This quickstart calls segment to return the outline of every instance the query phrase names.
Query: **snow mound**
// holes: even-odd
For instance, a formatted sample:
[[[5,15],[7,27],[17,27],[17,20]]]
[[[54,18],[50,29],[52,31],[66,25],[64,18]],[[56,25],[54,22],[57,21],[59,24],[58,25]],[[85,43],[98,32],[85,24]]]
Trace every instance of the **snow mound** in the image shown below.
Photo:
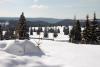
[[[35,45],[35,44],[30,41],[26,40],[22,40],[18,41],[14,41],[5,48],[5,51],[12,54],[17,55],[31,55],[40,56],[44,54],[41,50],[41,49],[36,46]]]
[[[5,48],[7,44],[5,42],[1,41],[0,42],[0,49]]]

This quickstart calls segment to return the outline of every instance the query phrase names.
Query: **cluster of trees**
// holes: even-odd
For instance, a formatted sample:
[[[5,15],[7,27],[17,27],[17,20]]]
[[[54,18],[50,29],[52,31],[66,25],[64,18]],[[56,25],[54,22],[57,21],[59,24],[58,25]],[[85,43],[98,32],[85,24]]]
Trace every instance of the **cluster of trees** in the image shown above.
[[[42,32],[44,33],[44,37],[47,38],[48,38],[48,33],[53,33],[53,37],[57,37],[58,35],[59,32],[60,34],[60,29],[56,27],[52,27],[48,28],[50,27],[46,27],[45,26],[44,31],[42,27],[37,27],[39,28],[35,29],[35,26],[33,30],[31,26],[30,29],[30,35],[33,35],[33,32],[36,32],[38,36],[39,34],[40,36],[41,31]]]
[[[94,18],[91,22],[89,19],[89,18],[88,14],[86,17],[87,18],[85,22],[85,25],[84,30],[81,30],[80,20],[79,22],[79,20],[75,20],[75,23],[71,31],[70,32],[69,37],[70,37],[69,41],[74,43],[78,43],[89,44],[100,44],[100,28],[97,21],[95,12],[94,14]]]
[[[14,39],[21,39],[21,40],[25,39],[29,39],[29,33],[28,35],[29,29],[29,28],[26,21],[24,14],[23,12],[20,17],[19,21],[16,27],[10,27],[12,26],[5,27],[8,29],[5,30],[5,34],[3,36],[3,30],[1,25],[0,28],[0,40],[2,40],[7,39],[5,40]]]

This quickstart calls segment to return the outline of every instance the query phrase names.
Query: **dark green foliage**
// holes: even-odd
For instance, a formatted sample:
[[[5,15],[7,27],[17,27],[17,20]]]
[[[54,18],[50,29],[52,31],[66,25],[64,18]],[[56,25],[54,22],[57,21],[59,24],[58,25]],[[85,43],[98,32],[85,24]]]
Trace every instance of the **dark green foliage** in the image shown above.
[[[96,14],[94,12],[94,18],[92,22],[90,23],[89,24],[89,20],[87,16],[86,26],[83,32],[83,36],[82,40],[84,40],[84,43],[89,44],[98,44],[98,40],[99,34],[98,36],[99,32],[98,27],[96,19]]]
[[[45,27],[44,32],[44,37],[47,38],[48,38],[48,31],[47,27]]]
[[[74,27],[73,25],[72,31],[71,29],[69,36],[70,37],[69,41],[75,43],[79,43],[81,40],[81,28],[79,20],[78,19],[76,23]]]
[[[22,39],[29,39],[29,33],[28,35],[29,29],[29,28],[26,21],[24,14],[23,12],[21,16],[20,17],[18,25],[17,23],[16,32],[16,38],[24,40]]]

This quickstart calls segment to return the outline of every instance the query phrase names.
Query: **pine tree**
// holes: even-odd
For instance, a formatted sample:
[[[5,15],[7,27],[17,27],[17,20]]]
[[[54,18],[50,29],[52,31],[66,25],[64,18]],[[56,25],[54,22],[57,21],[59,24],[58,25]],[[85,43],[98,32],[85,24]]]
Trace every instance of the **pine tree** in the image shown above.
[[[86,27],[84,31],[83,32],[83,36],[85,40],[85,43],[90,44],[94,44],[98,43],[97,38],[98,37],[96,32],[97,28],[97,27],[96,14],[94,12],[94,18],[92,22],[91,23],[90,25],[89,21],[87,16],[87,18]]]
[[[48,31],[47,27],[45,27],[44,32],[44,37],[47,38],[48,38]]]
[[[16,32],[16,38],[24,40],[22,39],[29,39],[29,33],[28,35],[29,30],[25,17],[23,11],[20,17],[18,25],[17,23]]]
[[[76,21],[75,26],[74,25],[71,31],[69,36],[70,38],[70,40],[68,41],[75,43],[79,43],[81,40],[81,28],[79,20],[77,20],[77,23]]]
[[[77,41],[81,41],[81,28],[79,20],[78,19],[76,24],[75,31],[75,40]]]
[[[98,25],[97,22],[96,18],[96,14],[94,12],[94,17],[91,27],[91,36],[92,34],[91,39],[91,43],[94,44],[98,43],[97,39],[96,30]]]
[[[85,25],[85,29],[83,31],[83,36],[82,40],[84,40],[84,43],[89,43],[90,41],[91,36],[91,32],[90,23],[89,24],[90,20],[89,22],[89,16],[87,14],[86,18],[87,18]]]

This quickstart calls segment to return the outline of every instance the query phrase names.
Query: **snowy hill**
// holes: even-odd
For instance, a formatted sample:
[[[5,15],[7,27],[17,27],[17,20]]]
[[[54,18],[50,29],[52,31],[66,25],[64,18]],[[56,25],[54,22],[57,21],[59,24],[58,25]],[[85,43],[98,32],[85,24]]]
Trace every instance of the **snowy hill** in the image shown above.
[[[0,41],[0,67],[100,67],[100,51],[99,53],[100,49],[100,46],[99,45],[95,45],[87,44],[89,45],[83,44],[77,44],[69,43],[68,40],[69,39],[68,35],[63,35],[63,30],[61,26],[61,32],[57,38],[54,38],[54,40],[55,41],[51,40],[41,40],[39,41],[38,39],[24,40],[12,40],[6,41],[8,40]],[[29,36],[32,37],[38,38],[37,34],[35,33],[34,32],[33,36]],[[37,42],[40,42],[40,50],[37,46]],[[52,39],[53,37],[52,38],[52,33],[49,34],[49,39]],[[42,32],[40,37],[44,37],[41,35],[43,34]],[[30,55],[31,54],[33,55]]]

